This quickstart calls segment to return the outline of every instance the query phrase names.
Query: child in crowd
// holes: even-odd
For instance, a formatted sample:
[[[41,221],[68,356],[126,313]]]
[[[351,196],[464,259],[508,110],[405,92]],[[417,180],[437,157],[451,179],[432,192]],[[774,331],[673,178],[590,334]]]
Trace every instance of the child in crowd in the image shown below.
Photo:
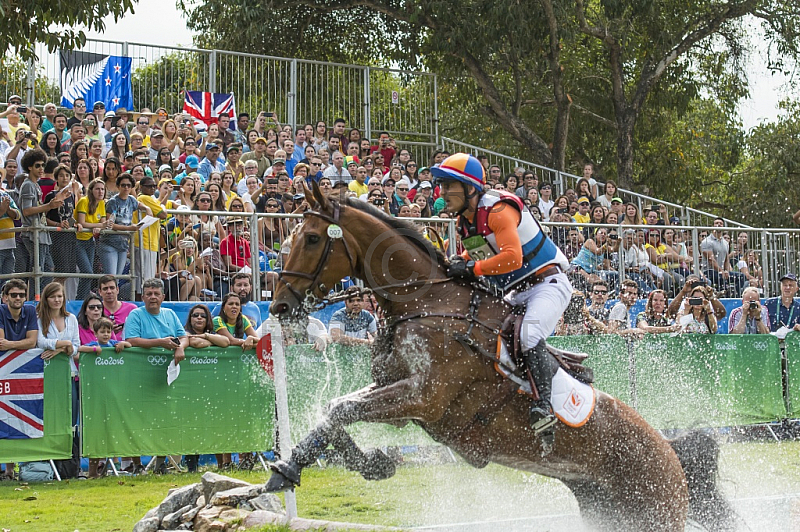
[[[106,348],[113,347],[118,354],[124,349],[132,347],[130,343],[126,341],[120,341],[112,339],[114,325],[109,318],[101,317],[94,322],[93,327],[97,340],[88,343],[79,348],[79,352],[86,352],[100,354],[102,348]]]

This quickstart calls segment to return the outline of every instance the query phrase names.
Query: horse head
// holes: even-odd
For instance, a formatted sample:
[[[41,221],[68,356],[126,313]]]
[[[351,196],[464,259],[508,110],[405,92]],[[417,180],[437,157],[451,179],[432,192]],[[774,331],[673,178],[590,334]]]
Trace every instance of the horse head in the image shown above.
[[[367,286],[373,289],[379,300],[414,300],[423,292],[420,286],[425,280],[444,277],[443,256],[423,235],[419,229],[409,222],[391,217],[356,199],[332,199],[325,196],[314,182],[313,191],[306,189],[306,197],[313,209],[304,214],[305,220],[292,234],[285,244],[291,249],[285,262],[270,310],[275,316],[282,317],[309,312],[324,302],[330,289],[344,277],[354,276],[364,280]]]

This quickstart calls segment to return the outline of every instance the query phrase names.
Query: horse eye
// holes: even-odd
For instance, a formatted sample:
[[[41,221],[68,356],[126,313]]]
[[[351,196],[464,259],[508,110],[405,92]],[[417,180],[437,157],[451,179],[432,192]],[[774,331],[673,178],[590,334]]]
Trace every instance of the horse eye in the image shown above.
[[[320,241],[320,237],[318,235],[310,234],[307,237],[307,242],[310,244],[315,244],[319,242]]]

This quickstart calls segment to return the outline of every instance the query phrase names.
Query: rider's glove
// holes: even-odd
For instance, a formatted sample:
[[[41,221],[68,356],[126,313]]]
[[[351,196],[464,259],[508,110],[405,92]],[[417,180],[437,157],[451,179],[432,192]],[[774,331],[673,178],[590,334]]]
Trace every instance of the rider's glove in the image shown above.
[[[449,258],[449,264],[446,271],[447,277],[465,279],[476,279],[474,272],[475,261],[467,260],[460,256],[456,255]]]

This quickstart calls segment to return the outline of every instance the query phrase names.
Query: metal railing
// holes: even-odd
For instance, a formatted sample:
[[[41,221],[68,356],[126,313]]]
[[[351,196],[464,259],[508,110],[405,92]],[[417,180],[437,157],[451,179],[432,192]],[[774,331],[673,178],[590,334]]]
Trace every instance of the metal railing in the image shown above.
[[[360,128],[363,137],[373,139],[383,130],[399,139],[434,146],[438,143],[438,88],[436,75],[429,73],[260,55],[241,52],[151,45],[142,43],[89,39],[79,51],[108,55],[132,57],[132,78],[134,109],[163,107],[173,113],[183,108],[184,90],[193,90],[235,94],[237,112],[249,112],[252,118],[261,110],[274,111],[282,123],[297,126],[323,119],[330,127],[336,117],[345,118],[348,128]],[[58,53],[49,53],[44,45],[37,44],[38,63],[7,60],[0,69],[0,100],[7,102],[10,94],[20,94],[30,106],[60,101],[60,61]]]
[[[533,171],[541,182],[552,184],[561,196],[568,188],[574,188],[582,177],[569,173],[556,170],[519,158],[509,156],[490,150],[445,137],[441,137],[443,147],[451,153],[460,152],[469,153],[476,156],[483,155],[487,157],[490,164],[497,164],[501,169],[504,176],[513,172],[518,167]],[[678,216],[684,225],[712,225],[717,215],[666,201],[619,187],[616,194],[624,200],[636,203],[641,214],[645,206],[663,204],[671,211],[671,215]],[[751,227],[733,220],[725,219],[727,225],[738,227]],[[598,181],[599,193],[603,191],[604,183]]]

